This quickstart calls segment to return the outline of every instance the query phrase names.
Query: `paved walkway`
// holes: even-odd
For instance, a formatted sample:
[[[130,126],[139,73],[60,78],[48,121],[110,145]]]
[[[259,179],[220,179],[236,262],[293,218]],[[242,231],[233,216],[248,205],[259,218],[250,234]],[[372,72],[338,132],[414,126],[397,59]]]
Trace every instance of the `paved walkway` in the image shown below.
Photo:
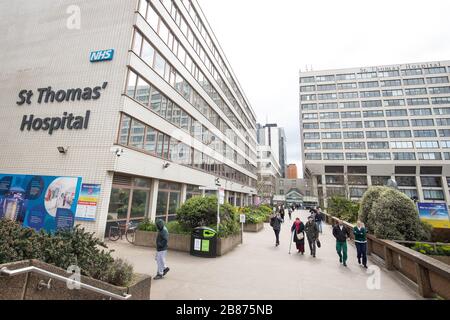
[[[348,300],[363,299],[421,299],[411,287],[395,273],[381,269],[381,285],[379,290],[371,290],[367,288],[367,281],[370,275],[357,262],[355,249],[352,244],[348,246],[349,259],[347,268],[340,265],[335,249],[335,242],[331,232],[331,226],[325,225],[321,236],[322,248],[318,249],[316,259],[310,256],[308,246],[304,256],[298,255],[293,244],[291,256],[289,255],[290,229],[292,222],[288,219],[282,226],[282,231],[280,235],[281,244],[278,248],[274,246],[274,234],[269,224],[265,224],[265,229],[258,233],[244,233],[244,244],[222,257],[211,259],[198,258],[182,253],[172,251],[168,253],[168,266],[172,269],[164,280],[152,281],[151,299],[170,299],[174,300],[193,299],[223,300],[236,299],[264,300],[279,299],[296,300],[305,299],[344,299]],[[136,272],[154,275],[156,270],[155,249],[132,246],[125,242],[109,243],[110,248],[116,250],[114,255],[125,259],[133,264]],[[299,215],[305,223],[308,212],[298,211],[293,214],[293,218]],[[368,266],[372,264],[371,258]]]

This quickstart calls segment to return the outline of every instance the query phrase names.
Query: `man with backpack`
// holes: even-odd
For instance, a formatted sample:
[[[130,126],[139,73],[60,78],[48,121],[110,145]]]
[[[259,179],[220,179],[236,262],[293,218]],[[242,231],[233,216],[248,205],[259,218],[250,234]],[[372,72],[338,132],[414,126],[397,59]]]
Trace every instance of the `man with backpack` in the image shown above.
[[[281,228],[281,224],[283,221],[283,219],[281,217],[279,211],[271,216],[270,223],[270,225],[273,229],[275,234],[276,240],[276,242],[275,246],[278,247],[280,243],[279,238],[279,236]]]

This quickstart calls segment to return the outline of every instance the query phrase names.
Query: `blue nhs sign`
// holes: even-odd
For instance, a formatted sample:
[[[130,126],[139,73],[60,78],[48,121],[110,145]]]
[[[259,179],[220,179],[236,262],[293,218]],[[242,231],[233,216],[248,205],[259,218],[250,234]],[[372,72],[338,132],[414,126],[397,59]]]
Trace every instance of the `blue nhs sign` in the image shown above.
[[[106,50],[102,50],[96,51],[90,53],[90,62],[95,62],[108,61],[113,60],[114,54],[114,49],[110,49]]]

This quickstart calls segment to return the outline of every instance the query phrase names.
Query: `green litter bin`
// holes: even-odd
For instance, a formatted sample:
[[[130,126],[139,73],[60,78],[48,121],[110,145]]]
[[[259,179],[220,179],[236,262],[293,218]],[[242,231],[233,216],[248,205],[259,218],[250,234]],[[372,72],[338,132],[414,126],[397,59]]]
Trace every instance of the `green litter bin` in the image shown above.
[[[191,248],[190,252],[193,256],[209,258],[213,258],[217,257],[217,233],[215,230],[208,227],[198,227],[193,230],[191,237]]]

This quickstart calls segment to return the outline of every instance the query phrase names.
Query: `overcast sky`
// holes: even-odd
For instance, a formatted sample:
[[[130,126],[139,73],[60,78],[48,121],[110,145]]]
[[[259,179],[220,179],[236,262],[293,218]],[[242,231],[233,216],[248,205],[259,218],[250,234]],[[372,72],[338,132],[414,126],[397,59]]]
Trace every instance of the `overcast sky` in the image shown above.
[[[409,1],[397,0],[275,0],[198,0],[236,75],[257,115],[257,120],[265,125],[267,120],[285,128],[288,142],[287,148],[288,162],[300,165],[299,102],[298,74],[300,69],[305,70],[307,65],[312,66],[313,70],[433,61],[450,59],[450,0]]]

